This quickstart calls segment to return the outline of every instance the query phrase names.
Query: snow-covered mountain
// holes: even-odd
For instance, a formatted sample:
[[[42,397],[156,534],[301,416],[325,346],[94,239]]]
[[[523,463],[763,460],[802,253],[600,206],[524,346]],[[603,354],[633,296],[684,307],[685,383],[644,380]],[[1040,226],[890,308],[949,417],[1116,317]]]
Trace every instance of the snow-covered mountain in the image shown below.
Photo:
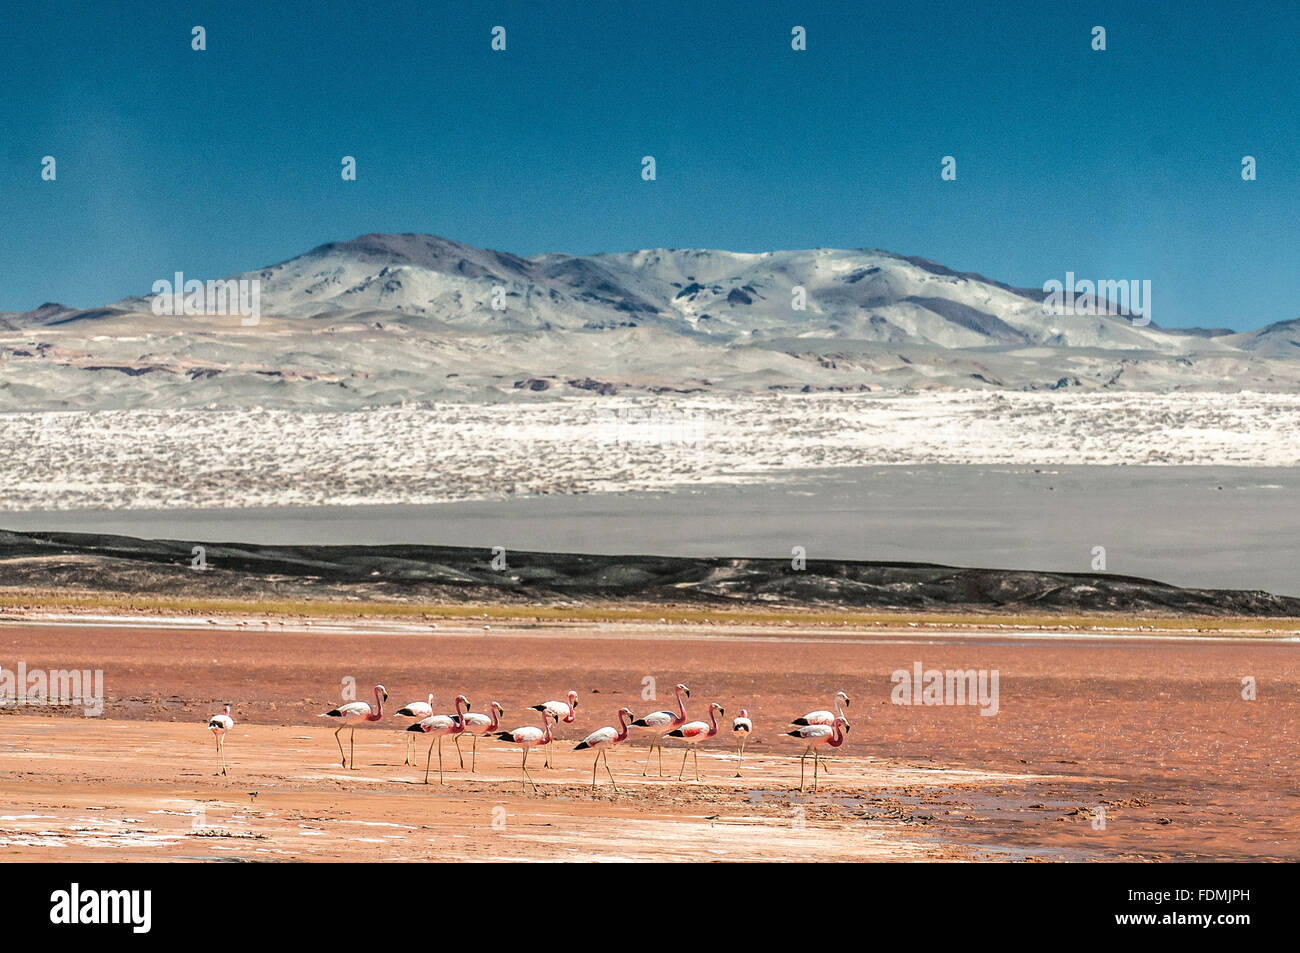
[[[262,311],[281,316],[322,317],[365,311],[388,311],[436,320],[467,331],[584,330],[646,326],[728,340],[748,341],[810,337],[957,348],[1030,344],[1185,351],[1187,342],[1153,327],[1138,327],[1122,316],[1044,316],[1042,292],[1010,287],[975,274],[960,274],[933,262],[878,251],[821,249],[747,254],[710,250],[652,250],[585,256],[550,254],[525,259],[432,236],[370,234],[347,242],[329,243],[280,264],[232,277],[261,280]],[[111,307],[145,309],[150,298],[132,298]],[[506,309],[492,308],[492,289],[505,288]],[[805,288],[806,309],[794,309],[793,288]]]
[[[86,312],[49,304],[29,313],[0,315],[0,406],[266,405],[348,407],[455,396],[492,398],[617,391],[860,390],[918,388],[1300,389],[1300,319],[1248,333],[1140,326],[1126,316],[1045,314],[1042,291],[1021,289],[929,261],[880,251],[822,249],[745,254],[722,251],[655,249],[616,254],[515,256],[431,236],[374,234],[321,246],[282,263],[229,277],[259,282],[261,322],[248,328],[231,316],[155,316],[150,296],[132,297]]]

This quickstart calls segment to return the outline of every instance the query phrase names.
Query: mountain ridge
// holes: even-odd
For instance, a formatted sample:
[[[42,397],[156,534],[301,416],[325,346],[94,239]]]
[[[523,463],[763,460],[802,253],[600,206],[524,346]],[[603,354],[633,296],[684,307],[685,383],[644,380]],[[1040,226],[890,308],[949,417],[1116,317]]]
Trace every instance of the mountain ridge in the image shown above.
[[[366,406],[445,398],[544,399],[566,392],[847,391],[986,388],[1045,390],[1067,387],[1300,391],[1300,318],[1245,332],[1142,324],[1123,315],[1044,313],[1045,293],[875,248],[737,252],[703,249],[646,249],[585,255],[550,253],[524,257],[421,233],[370,233],[343,241],[327,242],[282,262],[222,278],[258,282],[261,319],[251,328],[230,315],[155,315],[152,295],[128,297],[93,309],[72,309],[50,302],[25,314],[0,313],[0,406],[93,407],[99,397],[148,407],[160,400],[182,405]]]

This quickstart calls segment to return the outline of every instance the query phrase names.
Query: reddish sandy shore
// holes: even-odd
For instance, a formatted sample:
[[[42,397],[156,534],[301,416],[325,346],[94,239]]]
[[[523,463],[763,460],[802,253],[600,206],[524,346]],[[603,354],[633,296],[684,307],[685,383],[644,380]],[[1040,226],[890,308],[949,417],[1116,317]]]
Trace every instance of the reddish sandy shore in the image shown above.
[[[277,629],[52,626],[0,624],[0,669],[102,669],[106,702],[103,717],[32,706],[0,708],[0,858],[11,860],[408,860],[441,859],[677,860],[684,859],[1294,860],[1300,858],[1296,750],[1300,734],[1300,655],[1295,644],[1258,639],[1021,638],[899,631],[794,632],[783,628],[582,623],[483,627],[451,622],[435,630],[380,633]],[[423,785],[424,743],[418,769],[404,764],[404,718],[356,731],[357,770],[342,769],[329,724],[315,716],[338,702],[343,678],[355,678],[362,699],[376,682],[389,688],[391,711],[434,691],[441,711],[462,691],[480,712],[494,699],[505,705],[508,727],[537,722],[526,706],[579,691],[578,721],[563,728],[554,770],[544,769],[540,751],[528,757],[540,794],[521,791],[518,748],[480,740],[476,772],[461,771],[452,744],[445,744],[446,785]],[[648,738],[639,734],[609,756],[621,792],[591,785],[592,758],[572,745],[625,704],[639,714],[668,705],[677,680],[692,687],[688,715],[704,717],[709,701],[750,712],[756,726],[739,779],[730,736],[701,746],[701,781],[676,782],[681,750],[670,740],[663,777],[640,778]],[[990,718],[972,706],[892,705],[890,673],[919,662],[926,668],[998,670],[1000,711]],[[853,729],[816,793],[799,794],[799,744],[781,736],[792,716],[827,705],[838,688],[850,693]],[[227,740],[228,777],[215,776],[214,746],[204,724],[228,700],[238,724]],[[1258,699],[1242,699],[1242,678],[1256,679]],[[657,701],[642,698],[646,678],[656,679]]]

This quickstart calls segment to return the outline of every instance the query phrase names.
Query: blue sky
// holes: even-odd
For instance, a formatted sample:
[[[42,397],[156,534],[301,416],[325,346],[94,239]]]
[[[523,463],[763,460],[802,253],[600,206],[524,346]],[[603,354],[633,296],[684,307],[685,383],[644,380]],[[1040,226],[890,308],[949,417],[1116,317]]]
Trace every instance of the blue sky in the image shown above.
[[[1157,324],[1251,327],[1300,316],[1300,56],[1300,3],[917,2],[391,3],[7,3],[0,38],[0,310],[28,310],[49,299],[84,308],[147,290],[161,276],[213,277],[272,264],[322,243],[368,232],[424,232],[518,253],[615,251],[658,246],[752,251],[812,247],[873,247],[927,258],[1027,287],[1065,276],[1151,279]],[[1247,153],[1258,158],[1259,180],[1242,182],[1239,163]],[[208,51],[190,50],[190,28],[206,26]],[[507,27],[507,52],[490,51],[490,29]],[[343,154],[358,158],[357,182],[338,175]],[[641,181],[640,158],[656,156],[658,181]],[[809,50],[790,50],[790,29],[806,26]],[[56,156],[58,181],[41,181],[40,159]],[[939,179],[943,155],[957,157],[957,181]],[[1090,30],[1106,26],[1108,51],[1090,50]]]

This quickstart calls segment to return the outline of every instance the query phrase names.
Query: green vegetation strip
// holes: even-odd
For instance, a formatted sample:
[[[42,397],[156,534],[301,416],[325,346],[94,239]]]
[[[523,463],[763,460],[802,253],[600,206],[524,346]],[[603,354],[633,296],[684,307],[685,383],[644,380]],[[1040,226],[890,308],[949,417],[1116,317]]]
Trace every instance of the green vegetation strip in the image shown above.
[[[760,625],[905,626],[994,628],[1004,626],[1058,629],[1131,629],[1137,626],[1156,631],[1241,632],[1300,632],[1300,618],[1278,618],[1162,615],[1154,613],[1032,614],[970,611],[932,612],[842,610],[822,608],[682,605],[609,603],[578,605],[392,603],[321,600],[247,600],[125,595],[114,593],[69,594],[39,591],[0,592],[0,608],[36,612],[61,610],[127,614],[224,615],[257,614],[264,616],[352,619],[451,619],[488,618],[504,620],[594,622],[623,622]]]

